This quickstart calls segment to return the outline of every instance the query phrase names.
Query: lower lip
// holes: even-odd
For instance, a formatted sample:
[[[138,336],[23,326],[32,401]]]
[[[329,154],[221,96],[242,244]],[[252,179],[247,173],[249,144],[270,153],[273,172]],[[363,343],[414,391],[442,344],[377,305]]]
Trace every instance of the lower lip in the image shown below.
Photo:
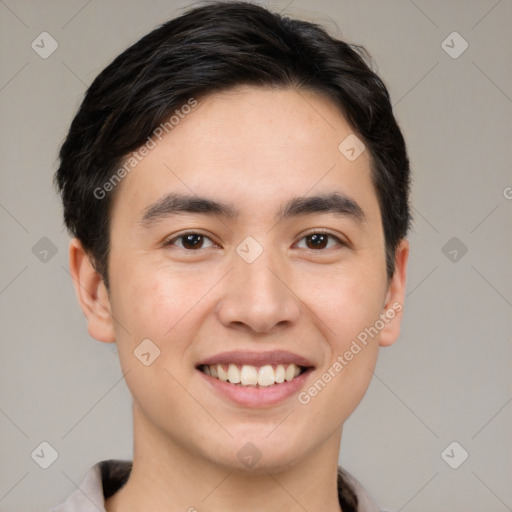
[[[310,368],[290,381],[263,387],[246,387],[225,382],[205,374],[201,370],[197,370],[200,374],[213,389],[225,397],[239,405],[249,407],[263,407],[275,405],[282,401],[299,392],[314,369]]]

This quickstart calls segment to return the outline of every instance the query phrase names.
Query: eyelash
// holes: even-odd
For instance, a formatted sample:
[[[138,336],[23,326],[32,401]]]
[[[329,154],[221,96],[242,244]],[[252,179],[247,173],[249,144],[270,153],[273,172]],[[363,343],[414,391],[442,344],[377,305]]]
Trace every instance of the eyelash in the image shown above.
[[[315,230],[310,232],[305,233],[299,241],[300,242],[305,238],[316,234],[319,235],[326,235],[331,238],[337,240],[339,247],[346,247],[349,245],[343,241],[338,237],[328,231],[323,231]],[[215,243],[211,238],[206,235],[202,233],[193,231],[189,231],[181,234],[170,239],[164,242],[164,246],[173,246],[175,241],[183,238],[189,235],[198,235],[211,241]],[[188,252],[197,252],[202,249],[193,250],[195,249],[188,249],[180,247]],[[320,252],[325,251],[333,248],[319,249],[321,250],[310,249],[316,252]]]

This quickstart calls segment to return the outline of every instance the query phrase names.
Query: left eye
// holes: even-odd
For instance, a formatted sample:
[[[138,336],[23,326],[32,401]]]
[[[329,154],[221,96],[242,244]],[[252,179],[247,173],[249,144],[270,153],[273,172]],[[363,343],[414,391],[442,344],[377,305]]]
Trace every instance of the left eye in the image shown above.
[[[307,247],[305,248],[321,249],[325,249],[329,238],[333,239],[338,243],[336,244],[341,246],[346,245],[339,238],[331,234],[322,232],[314,232],[308,234],[304,236],[301,240],[309,240],[311,247]],[[308,244],[308,242],[305,243]]]
[[[194,250],[205,248],[204,244],[204,240],[208,240],[213,244],[209,247],[216,245],[210,238],[205,235],[198,233],[188,232],[173,238],[164,244],[167,245],[177,245],[183,249]],[[313,232],[304,236],[300,241],[306,240],[306,248],[317,250],[320,249],[327,249],[328,241],[330,239],[337,241],[337,245],[346,245],[339,238],[331,234],[322,232]],[[182,241],[181,246],[174,243],[177,241]]]

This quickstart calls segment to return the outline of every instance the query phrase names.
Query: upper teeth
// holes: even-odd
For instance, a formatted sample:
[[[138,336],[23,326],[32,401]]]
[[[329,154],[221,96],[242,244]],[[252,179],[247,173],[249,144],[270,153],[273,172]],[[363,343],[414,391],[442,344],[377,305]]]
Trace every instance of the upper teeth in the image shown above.
[[[251,385],[268,386],[286,381],[290,381],[300,374],[300,367],[292,363],[286,366],[282,364],[276,365],[275,370],[272,365],[266,365],[259,367],[248,365],[239,366],[235,364],[231,364],[227,365],[227,371],[225,365],[218,364],[212,365],[203,365],[201,368],[203,372],[215,378],[235,384],[240,384],[246,386]]]

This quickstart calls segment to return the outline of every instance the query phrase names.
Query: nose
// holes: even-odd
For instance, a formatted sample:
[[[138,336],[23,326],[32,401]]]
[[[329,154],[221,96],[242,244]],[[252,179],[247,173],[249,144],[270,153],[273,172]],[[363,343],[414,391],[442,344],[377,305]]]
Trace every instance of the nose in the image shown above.
[[[300,301],[293,289],[287,281],[283,265],[278,266],[271,259],[266,250],[250,264],[236,254],[234,258],[234,268],[229,272],[224,281],[224,289],[216,309],[220,322],[227,327],[244,326],[256,333],[271,332],[286,325],[290,326],[298,320],[300,313]]]

